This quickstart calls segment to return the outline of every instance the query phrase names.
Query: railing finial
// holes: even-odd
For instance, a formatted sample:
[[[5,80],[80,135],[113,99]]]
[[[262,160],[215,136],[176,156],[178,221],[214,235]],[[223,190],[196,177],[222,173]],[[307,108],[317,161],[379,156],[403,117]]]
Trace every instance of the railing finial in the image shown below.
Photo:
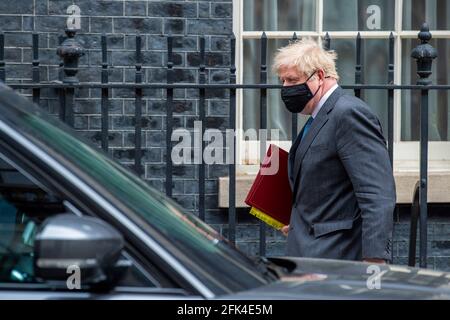
[[[432,64],[433,60],[437,57],[437,50],[428,43],[431,39],[433,35],[429,32],[429,28],[427,23],[423,23],[420,31],[417,37],[421,40],[421,44],[420,44],[412,50],[411,57],[417,60],[417,73],[420,78],[417,82],[417,84],[427,85],[432,82],[428,78],[432,73]]]
[[[324,40],[323,45],[324,49],[328,51],[331,49],[331,40],[330,36],[328,32],[327,31],[324,37]]]
[[[423,43],[428,43],[430,39],[431,41],[432,36],[430,32],[429,31],[429,27],[427,23],[426,22],[422,24],[421,29],[418,35],[418,37],[422,42]]]
[[[79,58],[85,54],[84,49],[80,43],[80,42],[75,39],[76,30],[66,29],[66,33],[67,37],[61,44],[57,49],[57,55],[63,59],[64,65],[64,71],[65,75],[63,81],[63,82],[68,83],[78,83],[79,81],[76,75],[78,72],[78,66]]]

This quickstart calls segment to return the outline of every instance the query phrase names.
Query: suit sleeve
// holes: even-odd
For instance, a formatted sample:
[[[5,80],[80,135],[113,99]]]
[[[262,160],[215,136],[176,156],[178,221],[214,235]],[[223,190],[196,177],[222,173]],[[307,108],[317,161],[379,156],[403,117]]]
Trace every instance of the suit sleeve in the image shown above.
[[[362,222],[362,258],[378,258],[390,260],[393,224],[393,216],[396,200],[395,184],[386,145],[378,119],[364,106],[356,105],[341,112],[336,131],[336,143],[339,156],[351,181],[361,212]]]

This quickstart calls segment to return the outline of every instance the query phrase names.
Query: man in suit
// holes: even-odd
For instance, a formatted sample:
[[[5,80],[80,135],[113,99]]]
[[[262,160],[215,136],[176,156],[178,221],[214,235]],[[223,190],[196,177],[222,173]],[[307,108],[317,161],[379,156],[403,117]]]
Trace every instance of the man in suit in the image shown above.
[[[274,68],[283,84],[281,95],[284,102],[290,112],[311,115],[290,149],[288,170],[290,183],[293,193],[293,203],[290,224],[282,230],[287,236],[287,255],[294,256],[354,260],[362,260],[373,263],[383,263],[390,260],[393,223],[393,213],[396,201],[395,183],[385,141],[380,122],[367,104],[354,96],[346,94],[337,84],[339,77],[335,69],[336,54],[331,51],[326,51],[313,40],[305,39],[291,44],[279,50],[275,57]]]

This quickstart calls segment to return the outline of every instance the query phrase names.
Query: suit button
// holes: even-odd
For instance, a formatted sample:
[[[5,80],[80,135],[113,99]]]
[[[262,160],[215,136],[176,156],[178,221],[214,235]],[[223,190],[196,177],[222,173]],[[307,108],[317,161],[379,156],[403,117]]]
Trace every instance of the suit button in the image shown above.
[[[309,232],[311,236],[314,232],[314,224],[312,224],[309,228]]]

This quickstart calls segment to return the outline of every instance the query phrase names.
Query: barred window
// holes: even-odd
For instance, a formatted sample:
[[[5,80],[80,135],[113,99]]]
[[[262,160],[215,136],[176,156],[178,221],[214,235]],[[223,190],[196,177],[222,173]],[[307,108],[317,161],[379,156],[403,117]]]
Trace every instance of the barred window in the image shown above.
[[[276,75],[271,73],[270,66],[277,48],[286,45],[294,32],[299,37],[312,37],[321,42],[328,31],[331,39],[331,48],[338,53],[337,70],[341,78],[340,84],[355,84],[356,44],[356,37],[359,31],[362,38],[362,62],[363,68],[362,81],[366,84],[387,84],[388,78],[389,36],[392,31],[394,38],[394,80],[395,84],[415,84],[418,77],[416,73],[416,61],[410,57],[412,49],[418,44],[417,35],[423,22],[428,22],[433,38],[430,44],[437,49],[438,57],[433,64],[433,73],[430,78],[434,84],[448,84],[450,75],[450,0],[271,0],[235,0],[235,31],[240,42],[239,76],[243,83],[259,83],[260,57],[260,37],[264,30],[268,36],[268,83],[279,83]],[[419,121],[420,91],[396,90],[394,98],[394,143],[399,144],[405,142],[415,142],[419,140]],[[450,117],[449,106],[450,98],[447,90],[437,91],[430,90],[429,136],[431,141],[446,142],[450,140]],[[291,125],[292,115],[286,111],[280,97],[279,90],[268,90],[267,99],[267,111],[268,129],[276,128],[280,130],[280,140],[289,144],[292,139]],[[241,124],[244,131],[250,128],[259,129],[260,115],[259,94],[258,90],[247,90],[241,96],[240,104]],[[369,104],[381,120],[386,135],[387,129],[387,90],[372,90],[362,90],[361,97]],[[298,119],[298,130],[304,123],[306,118],[300,115]]]

